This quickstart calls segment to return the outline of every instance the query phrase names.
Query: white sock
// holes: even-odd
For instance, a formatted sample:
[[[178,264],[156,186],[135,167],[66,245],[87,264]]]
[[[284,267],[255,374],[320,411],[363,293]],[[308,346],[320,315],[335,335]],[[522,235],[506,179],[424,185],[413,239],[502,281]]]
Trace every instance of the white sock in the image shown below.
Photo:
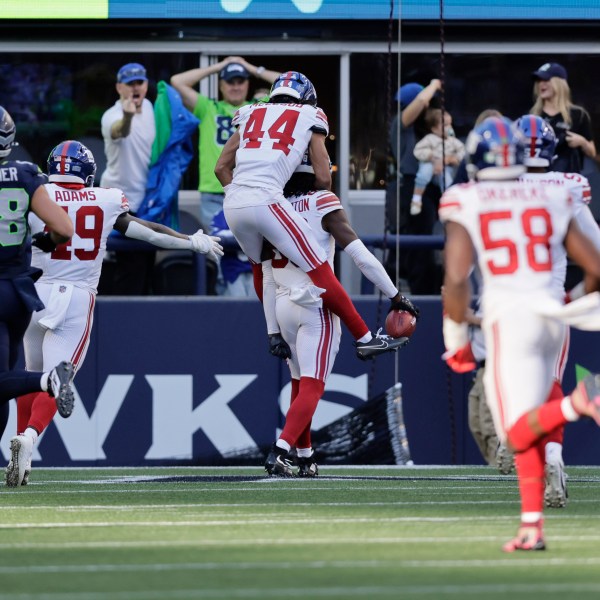
[[[545,447],[545,452],[546,462],[558,462],[563,464],[562,451],[562,445],[556,442],[548,442]]]
[[[48,386],[49,372],[46,372],[42,374],[40,382],[40,386],[42,390],[43,391],[47,392],[48,390]]]
[[[22,435],[25,436],[29,437],[33,440],[33,444],[35,445],[37,441],[38,437],[38,433],[35,429],[31,427],[27,427],[23,433]]]
[[[542,512],[522,512],[521,515],[521,520],[522,524],[526,526],[529,525],[533,525],[537,523],[542,517]]]
[[[280,438],[280,439],[277,440],[276,445],[277,447],[286,451],[287,452],[289,452],[291,448],[290,444],[288,443],[284,440]]]
[[[567,396],[561,400],[561,410],[564,417],[569,421],[575,421],[579,420],[580,416],[574,408],[571,400],[570,396]]]
[[[308,458],[312,456],[313,450],[312,452],[312,447],[308,447],[310,448],[297,448],[297,456],[300,457]]]
[[[369,331],[357,341],[362,343],[366,343],[370,342],[373,338],[373,336],[371,332]]]
[[[414,194],[412,198],[411,202],[417,204],[422,204],[422,196],[420,195]]]

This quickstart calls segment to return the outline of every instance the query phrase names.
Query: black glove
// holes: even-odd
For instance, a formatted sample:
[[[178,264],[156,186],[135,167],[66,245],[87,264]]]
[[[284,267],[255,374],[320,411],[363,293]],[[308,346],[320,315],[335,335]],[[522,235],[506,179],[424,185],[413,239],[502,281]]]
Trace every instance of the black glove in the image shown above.
[[[394,310],[404,310],[410,313],[418,319],[420,311],[418,307],[413,304],[409,299],[401,295],[397,300],[392,300],[388,313]]]
[[[44,233],[40,232],[32,235],[32,246],[35,246],[44,252],[52,252],[56,249],[57,245],[52,239],[49,232]]]
[[[287,359],[291,358],[291,351],[289,345],[285,341],[280,334],[270,334],[269,337],[269,350],[270,354],[279,358],[283,359]]]

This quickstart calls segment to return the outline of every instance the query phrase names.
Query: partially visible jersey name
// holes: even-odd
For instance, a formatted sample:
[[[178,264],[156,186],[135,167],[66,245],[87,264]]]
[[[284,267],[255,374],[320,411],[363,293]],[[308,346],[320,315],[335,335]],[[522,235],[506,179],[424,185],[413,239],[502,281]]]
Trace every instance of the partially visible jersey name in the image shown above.
[[[0,169],[0,181],[18,181],[18,175],[16,167],[5,167]]]

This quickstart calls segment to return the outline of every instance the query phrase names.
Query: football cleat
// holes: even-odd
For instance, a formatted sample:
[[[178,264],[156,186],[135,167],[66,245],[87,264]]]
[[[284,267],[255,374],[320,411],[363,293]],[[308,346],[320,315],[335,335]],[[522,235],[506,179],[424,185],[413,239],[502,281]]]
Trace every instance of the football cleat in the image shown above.
[[[317,477],[319,473],[319,469],[317,464],[314,459],[314,452],[310,457],[298,457],[298,471],[297,476],[303,478],[312,478]]]
[[[356,353],[357,357],[362,360],[369,360],[381,354],[394,351],[406,345],[409,341],[408,337],[393,338],[389,336],[381,333],[381,328],[369,342],[361,342],[355,341]]]
[[[59,414],[64,418],[68,418],[72,413],[74,405],[74,395],[71,386],[71,381],[74,375],[74,368],[72,363],[64,361],[58,365],[49,373],[48,384],[48,391],[49,395],[55,398],[56,403]]]
[[[572,405],[574,409],[578,414],[592,418],[600,426],[600,375],[596,374],[589,374],[580,382],[570,396]]]
[[[288,456],[287,452],[273,444],[272,448],[268,455],[264,465],[265,470],[271,477],[294,477],[294,473],[292,469],[292,463]]]
[[[33,451],[33,439],[24,435],[17,435],[11,439],[10,447],[11,457],[5,473],[5,482],[8,487],[17,487],[23,484],[25,474],[28,464],[30,464]]]
[[[514,469],[514,454],[503,444],[499,443],[498,446],[496,456],[496,465],[499,472],[504,475],[509,475]]]
[[[502,549],[504,552],[511,553],[518,550],[529,551],[541,551],[546,549],[542,531],[542,520],[537,523],[529,524],[524,524],[522,523],[516,537],[505,544]]]
[[[562,462],[554,461],[556,462],[547,463],[545,469],[545,490],[544,494],[545,506],[552,508],[563,508],[567,505],[568,493],[566,482],[566,475],[564,471],[564,466]]]

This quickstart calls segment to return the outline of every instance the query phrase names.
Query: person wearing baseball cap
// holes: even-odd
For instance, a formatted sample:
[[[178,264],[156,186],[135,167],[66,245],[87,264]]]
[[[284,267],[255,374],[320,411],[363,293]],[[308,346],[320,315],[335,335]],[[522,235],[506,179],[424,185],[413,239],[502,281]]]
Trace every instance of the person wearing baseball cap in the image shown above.
[[[556,155],[550,167],[552,171],[580,173],[583,167],[585,157],[595,158],[596,150],[592,132],[591,120],[588,112],[582,107],[572,103],[567,71],[563,65],[555,62],[547,62],[531,73],[534,83],[533,95],[535,102],[529,113],[540,116],[552,126],[557,137]]]
[[[414,154],[417,137],[415,130],[415,124],[429,106],[437,92],[441,90],[442,84],[439,79],[432,79],[426,87],[414,81],[405,83],[396,92],[395,99],[398,103],[399,109],[390,126],[389,137],[392,153],[399,176],[388,184],[386,192],[386,207],[391,233],[422,234],[431,234],[437,217],[430,196],[430,189],[426,190],[423,200],[426,209],[418,217],[410,215],[410,207],[415,187],[415,181],[419,163]],[[401,255],[408,283],[413,294],[426,294],[439,293],[439,279],[433,249],[407,249]],[[386,266],[392,273],[395,268],[395,251],[389,253]],[[397,200],[397,185],[400,185],[399,198],[399,206]],[[399,211],[399,232],[396,226]]]
[[[146,69],[142,64],[131,62],[120,67],[116,75],[116,90],[119,96],[115,104],[104,113],[101,120],[101,127],[107,163],[100,181],[101,187],[119,188],[123,191],[129,202],[131,212],[135,214],[144,200],[153,143],[156,135],[154,108],[151,102],[146,98],[149,83]],[[112,293],[123,295],[140,295],[149,293],[155,257],[155,252],[126,252],[116,252],[116,260]]]
[[[199,170],[200,216],[203,228],[209,232],[213,217],[223,209],[223,189],[214,173],[215,166],[225,144],[234,131],[231,125],[231,121],[236,111],[240,106],[251,103],[248,99],[251,75],[271,85],[277,78],[280,72],[268,70],[263,66],[255,66],[239,56],[230,56],[212,65],[189,70],[172,76],[170,83],[180,94],[187,109],[200,119],[199,132]],[[222,99],[215,100],[200,93],[197,88],[199,82],[213,74],[219,74],[219,91]]]

